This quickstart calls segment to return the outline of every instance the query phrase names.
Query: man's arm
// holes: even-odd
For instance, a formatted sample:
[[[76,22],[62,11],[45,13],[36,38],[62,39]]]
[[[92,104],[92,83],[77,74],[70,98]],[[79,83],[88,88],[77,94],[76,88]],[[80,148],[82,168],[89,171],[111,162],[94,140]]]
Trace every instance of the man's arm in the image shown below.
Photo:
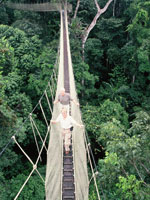
[[[58,99],[53,102],[55,104],[57,104],[60,100],[60,95],[58,95]]]
[[[60,120],[60,115],[59,115],[56,120],[51,120],[51,123],[54,124],[58,123]]]
[[[77,123],[72,117],[70,118],[72,123],[80,127],[81,128],[85,127],[83,126],[85,125]]]
[[[78,106],[79,106],[79,103],[77,102],[73,99],[72,98],[73,103]]]
[[[54,124],[58,123],[54,120],[51,120],[52,125],[53,124]]]
[[[58,100],[56,100],[52,103],[56,104],[60,101]]]
[[[79,103],[74,100],[74,98],[73,100],[69,94],[70,100],[71,102],[72,100],[74,104],[78,106],[79,106]]]

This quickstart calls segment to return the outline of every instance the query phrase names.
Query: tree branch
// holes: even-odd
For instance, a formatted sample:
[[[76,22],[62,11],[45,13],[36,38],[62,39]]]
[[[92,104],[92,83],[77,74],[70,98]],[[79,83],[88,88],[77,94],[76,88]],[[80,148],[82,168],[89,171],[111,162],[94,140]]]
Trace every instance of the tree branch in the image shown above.
[[[106,11],[108,7],[111,3],[113,0],[108,0],[108,1],[103,9],[101,9],[97,1],[98,0],[94,0],[95,2],[95,4],[97,8],[97,13],[94,18],[90,25],[88,27],[85,31],[85,32],[82,39],[82,52],[84,57],[84,52],[85,44],[89,35],[91,31],[95,26],[98,19],[101,15],[102,14]]]
[[[97,6],[97,8],[98,13],[101,9],[97,1],[98,0],[94,0],[95,2],[96,8]]]
[[[113,0],[109,0],[106,4],[104,8],[102,9],[101,10],[101,14],[102,14],[106,11],[110,4]]]
[[[128,176],[128,175],[123,166],[120,168],[122,168],[122,172],[126,175],[127,178]]]
[[[133,165],[135,169],[136,170],[138,175],[143,183],[148,187],[150,187],[148,185],[143,179],[136,165],[134,158],[133,157],[132,161],[130,161]]]
[[[77,3],[75,11],[73,18],[74,20],[76,18],[77,14],[80,4],[80,0],[78,0]]]
[[[143,166],[143,167],[148,174],[150,174],[150,172],[143,163],[140,162],[141,166]]]

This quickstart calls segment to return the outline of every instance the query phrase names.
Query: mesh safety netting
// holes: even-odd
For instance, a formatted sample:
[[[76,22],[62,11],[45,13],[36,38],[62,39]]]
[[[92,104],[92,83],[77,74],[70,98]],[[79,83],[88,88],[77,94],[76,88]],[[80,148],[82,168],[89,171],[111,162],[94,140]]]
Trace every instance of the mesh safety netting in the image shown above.
[[[62,139],[61,132],[61,128],[59,124],[55,125],[53,125],[51,126],[50,135],[49,145],[47,155],[47,160],[46,179],[46,199],[48,200],[52,199],[53,200],[59,200],[61,199],[62,181],[62,174],[63,158]],[[59,68],[58,75],[57,88],[56,95],[55,99],[57,99],[60,91],[60,89],[63,85],[64,79],[63,74],[63,37],[62,14],[61,17],[61,23],[60,42],[60,51]],[[60,104],[54,104],[52,118],[54,119],[58,118],[57,117],[60,113]]]

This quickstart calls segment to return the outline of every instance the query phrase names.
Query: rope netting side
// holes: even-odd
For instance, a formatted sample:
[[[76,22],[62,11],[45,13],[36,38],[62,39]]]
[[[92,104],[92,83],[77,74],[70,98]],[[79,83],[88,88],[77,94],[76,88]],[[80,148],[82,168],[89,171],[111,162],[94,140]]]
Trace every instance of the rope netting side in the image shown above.
[[[60,124],[56,125],[51,126],[49,143],[47,155],[47,159],[46,176],[46,180],[45,185],[46,189],[46,199],[48,200],[50,199],[61,200],[62,196],[62,178],[63,158],[63,143]],[[63,73],[64,75],[63,68],[64,65],[63,60],[63,35],[62,16],[62,11],[61,13],[61,22],[60,41],[60,52],[59,67],[57,85],[55,100],[59,98],[58,97],[61,87],[63,87],[64,78]],[[56,119],[60,113],[60,104],[54,104],[53,110],[52,119]],[[50,86],[49,89],[51,90]]]

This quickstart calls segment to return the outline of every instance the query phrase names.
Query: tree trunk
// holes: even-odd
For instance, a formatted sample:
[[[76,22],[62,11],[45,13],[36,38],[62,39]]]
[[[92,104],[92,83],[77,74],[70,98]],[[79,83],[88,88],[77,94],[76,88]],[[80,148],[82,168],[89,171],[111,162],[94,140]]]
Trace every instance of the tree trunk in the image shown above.
[[[114,0],[113,9],[113,17],[115,17],[115,10],[116,4],[116,0]]]
[[[102,10],[98,4],[97,0],[93,0],[95,1],[95,4],[97,8],[97,13],[94,18],[90,25],[89,25],[85,31],[85,32],[82,39],[82,48],[83,60],[84,58],[84,52],[85,44],[91,31],[95,26],[98,19],[107,9],[113,0],[108,0],[108,1]]]

